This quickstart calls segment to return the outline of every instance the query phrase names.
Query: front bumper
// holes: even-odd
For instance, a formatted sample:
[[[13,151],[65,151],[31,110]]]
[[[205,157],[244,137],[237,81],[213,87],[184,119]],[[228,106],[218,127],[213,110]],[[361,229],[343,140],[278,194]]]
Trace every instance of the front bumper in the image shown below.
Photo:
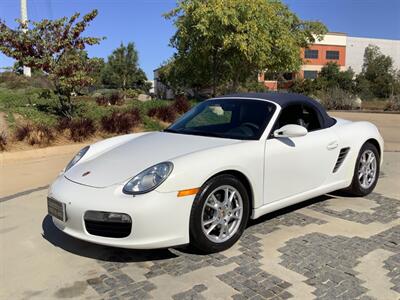
[[[48,196],[66,204],[67,221],[63,222],[53,217],[53,222],[60,230],[73,237],[98,244],[125,248],[142,249],[161,248],[185,244],[189,242],[189,219],[194,196],[177,197],[177,192],[162,193],[155,191],[140,195],[134,196],[122,193],[122,185],[116,185],[105,188],[95,188],[75,183],[60,175],[49,188]],[[122,213],[128,214],[132,220],[132,231],[126,238],[111,238],[89,234],[85,228],[84,213],[89,210]]]

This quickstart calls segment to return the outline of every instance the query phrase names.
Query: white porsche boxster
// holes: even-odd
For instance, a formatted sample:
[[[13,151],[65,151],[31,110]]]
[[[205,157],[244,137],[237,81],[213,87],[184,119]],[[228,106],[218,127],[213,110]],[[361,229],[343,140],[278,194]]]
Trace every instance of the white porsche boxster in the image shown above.
[[[142,249],[170,247],[189,243],[203,252],[215,252],[229,248],[238,240],[245,229],[249,218],[255,219],[265,214],[323,194],[343,189],[352,195],[362,196],[371,192],[377,183],[383,152],[383,140],[377,128],[369,122],[353,122],[330,117],[318,102],[304,95],[281,93],[254,93],[230,95],[211,99],[200,103],[165,130],[158,132],[145,132],[114,137],[83,148],[59,175],[48,190],[48,211],[57,227],[67,234],[80,239],[99,244],[120,247]]]

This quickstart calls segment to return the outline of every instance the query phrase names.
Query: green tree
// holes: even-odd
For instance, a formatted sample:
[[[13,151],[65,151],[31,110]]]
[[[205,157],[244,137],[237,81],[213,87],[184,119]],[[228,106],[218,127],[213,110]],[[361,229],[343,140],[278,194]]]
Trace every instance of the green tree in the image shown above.
[[[129,43],[126,47],[121,43],[120,47],[114,50],[109,57],[104,69],[102,77],[103,84],[112,88],[119,88],[123,90],[132,89],[139,89],[148,92],[149,88],[146,76],[143,70],[138,66],[138,53],[133,43]]]
[[[326,31],[325,26],[319,22],[302,21],[283,4],[279,1],[257,0],[179,0],[176,8],[165,15],[166,19],[172,19],[177,29],[170,43],[177,51],[172,62],[176,67],[172,68],[175,77],[181,78],[185,87],[192,87],[194,84],[213,87],[213,93],[217,93],[217,87],[222,84],[230,84],[234,91],[240,84],[247,81],[248,77],[258,71],[268,70],[269,72],[281,74],[290,71],[296,71],[301,67],[300,48],[314,42],[316,38],[320,39]]]
[[[387,98],[395,92],[396,78],[396,72],[393,68],[393,59],[389,56],[382,54],[378,46],[370,45],[365,49],[364,56],[364,61],[362,71],[357,78],[358,88],[361,94],[366,95],[370,94],[379,98]],[[366,86],[369,90],[365,90]]]
[[[99,43],[101,39],[93,37],[83,37],[82,35],[89,24],[97,15],[97,9],[83,16],[82,20],[78,21],[80,15],[78,12],[69,18],[63,18],[55,20],[43,20],[39,22],[32,22],[24,23],[18,20],[19,26],[14,30],[7,26],[4,22],[0,20],[0,51],[6,55],[15,59],[25,66],[29,66],[36,70],[40,70],[47,74],[55,87],[55,91],[58,96],[61,106],[62,113],[67,116],[71,116],[73,110],[73,106],[71,100],[71,94],[86,86],[92,84],[93,80],[88,74],[92,72],[97,66],[98,59],[89,59],[86,52],[84,50],[87,45],[94,45]],[[26,29],[25,33],[21,29]]]
[[[354,71],[350,68],[344,71],[341,71],[339,65],[335,62],[330,62],[322,67],[319,73],[317,78],[313,80],[307,79],[299,79],[295,80],[293,85],[290,89],[294,92],[301,93],[309,95],[315,95],[319,90],[324,92],[341,90],[352,95],[356,94],[357,90],[354,78]]]
[[[353,80],[354,75],[354,71],[350,68],[344,71],[340,71],[339,65],[335,62],[330,62],[323,66],[317,78],[314,82],[317,89],[338,88],[353,93],[355,89],[355,84]]]

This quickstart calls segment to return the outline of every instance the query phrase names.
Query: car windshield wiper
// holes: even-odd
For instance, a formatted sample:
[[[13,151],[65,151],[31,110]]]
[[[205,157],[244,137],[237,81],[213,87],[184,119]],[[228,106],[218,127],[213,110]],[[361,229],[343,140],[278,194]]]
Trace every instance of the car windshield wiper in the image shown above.
[[[181,133],[196,135],[205,136],[216,137],[225,138],[227,137],[223,134],[212,132],[197,131],[193,131],[187,130],[189,131],[184,131]]]
[[[195,131],[191,130],[180,130],[170,129],[169,128],[162,130],[165,132],[181,134],[195,135],[202,136],[216,137],[223,138],[230,138],[228,137],[227,137],[223,134],[212,132]]]
[[[181,133],[183,132],[172,129],[166,128],[168,129],[164,129],[163,132],[176,133]]]

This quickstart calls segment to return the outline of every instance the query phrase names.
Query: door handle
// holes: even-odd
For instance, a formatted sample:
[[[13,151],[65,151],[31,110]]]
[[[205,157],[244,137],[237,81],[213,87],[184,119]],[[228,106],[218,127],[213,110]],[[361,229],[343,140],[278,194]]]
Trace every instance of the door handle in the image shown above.
[[[336,141],[334,141],[332,142],[327,145],[327,149],[330,150],[336,149],[338,146],[338,142]]]

